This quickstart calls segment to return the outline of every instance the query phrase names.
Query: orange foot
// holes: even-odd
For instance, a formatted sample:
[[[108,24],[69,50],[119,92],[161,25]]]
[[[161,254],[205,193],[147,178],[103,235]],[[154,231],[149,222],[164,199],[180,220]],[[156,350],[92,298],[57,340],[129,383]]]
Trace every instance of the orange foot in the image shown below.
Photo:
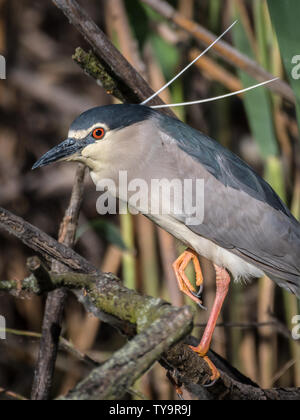
[[[202,300],[201,300],[203,288],[203,277],[200,265],[197,254],[192,250],[188,249],[177,259],[173,265],[173,267],[178,283],[180,290],[198,304],[202,309],[207,310],[202,304]],[[190,282],[185,273],[185,270],[190,262],[191,261],[193,262],[196,275],[196,284],[200,289],[197,294],[194,286]]]
[[[212,372],[210,379],[211,382],[208,384],[203,385],[206,387],[210,387],[214,385],[217,382],[221,375],[220,374],[220,373],[216,367],[213,363],[209,358],[206,353],[199,348],[199,346],[197,347],[190,346],[190,348],[200,356],[207,363],[209,367]]]

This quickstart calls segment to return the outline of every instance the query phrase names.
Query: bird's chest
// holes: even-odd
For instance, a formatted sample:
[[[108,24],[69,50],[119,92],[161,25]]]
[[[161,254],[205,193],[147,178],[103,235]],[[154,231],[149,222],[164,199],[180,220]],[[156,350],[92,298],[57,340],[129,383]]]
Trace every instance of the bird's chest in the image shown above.
[[[186,245],[194,250],[199,254],[219,266],[226,267],[233,275],[237,279],[248,276],[262,274],[257,272],[255,268],[230,252],[211,241],[192,231],[189,227],[191,223],[197,225],[206,223],[205,217],[206,211],[204,206],[207,189],[199,177],[199,185],[191,183],[189,179],[178,176],[179,170],[174,166],[170,171],[170,166],[165,170],[155,162],[150,172],[145,165],[143,169],[136,167],[129,170],[120,170],[116,171],[111,168],[101,172],[91,172],[91,176],[99,191],[106,191],[116,199],[119,199],[127,204],[132,213],[141,213]],[[185,186],[184,181],[189,181]]]

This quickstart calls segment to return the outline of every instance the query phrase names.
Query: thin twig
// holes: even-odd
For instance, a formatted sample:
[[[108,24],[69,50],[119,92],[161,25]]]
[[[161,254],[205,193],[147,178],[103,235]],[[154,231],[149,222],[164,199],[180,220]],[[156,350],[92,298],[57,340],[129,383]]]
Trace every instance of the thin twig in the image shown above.
[[[230,72],[224,68],[224,66],[219,65],[216,61],[208,57],[203,57],[200,61],[196,63],[196,67],[203,71],[205,76],[211,80],[214,80],[221,83],[231,91],[240,91],[243,87],[241,81],[235,76]],[[192,49],[189,54],[190,58],[193,59],[198,55],[199,51],[198,49]]]
[[[278,323],[275,321],[271,321],[269,322],[257,322],[237,323],[220,323],[216,325],[216,328],[228,328],[235,329],[233,328],[244,329],[255,329],[273,326],[278,328]],[[195,326],[197,327],[204,328],[206,327],[206,324],[196,324]],[[288,338],[291,338],[291,334],[290,337]]]
[[[99,366],[99,363],[92,359],[88,356],[79,350],[69,341],[62,337],[59,337],[59,345],[60,349],[70,354],[79,361],[84,363],[88,366],[93,367]],[[16,330],[7,328],[3,329],[0,328],[0,332],[5,332],[6,334],[10,334],[15,336],[31,338],[40,340],[43,334],[28,331]]]
[[[10,391],[6,389],[0,387],[0,397],[1,395],[1,394],[6,395],[6,396],[11,398],[15,400],[25,401],[29,400],[28,399],[12,391]]]
[[[271,381],[272,384],[275,384],[281,377],[285,375],[285,373],[289,371],[297,362],[297,361],[293,359],[289,361],[274,375],[274,376]]]
[[[236,323],[220,323],[216,325],[216,328],[235,329],[249,330],[252,329],[259,329],[269,327],[273,327],[276,332],[282,336],[289,340],[293,340],[292,334],[286,326],[274,317],[273,316],[274,320],[273,321],[265,322],[258,322]],[[206,327],[206,324],[195,324],[195,327],[204,328]],[[296,342],[296,343],[300,345],[300,342]]]

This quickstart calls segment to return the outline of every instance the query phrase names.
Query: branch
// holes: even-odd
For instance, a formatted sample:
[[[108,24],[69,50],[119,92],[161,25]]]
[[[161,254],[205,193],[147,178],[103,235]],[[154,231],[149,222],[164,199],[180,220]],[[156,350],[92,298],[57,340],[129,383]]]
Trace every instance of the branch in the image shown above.
[[[290,400],[299,399],[300,389],[281,389],[263,390],[230,366],[219,356],[211,352],[209,356],[221,371],[222,377],[215,386],[205,390],[203,384],[211,374],[205,362],[184,343],[174,344],[187,335],[191,328],[192,314],[189,308],[174,308],[162,300],[141,296],[134,291],[126,289],[109,275],[88,275],[68,272],[63,274],[49,273],[50,283],[41,282],[33,275],[22,282],[22,290],[31,291],[38,294],[56,288],[66,287],[72,290],[85,290],[86,296],[80,298],[86,309],[98,315],[104,310],[109,315],[116,317],[132,328],[128,330],[122,328],[127,335],[132,336],[135,332],[139,334],[112,357],[108,362],[97,368],[72,391],[65,399],[71,400],[86,399],[111,399],[120,398],[145,371],[157,360],[161,359],[161,363],[166,369],[175,374],[177,381],[181,383],[198,399],[258,400],[274,400],[281,399]],[[17,290],[19,286],[17,282],[0,282],[0,290],[11,291]],[[188,344],[195,345],[195,339],[191,338]]]
[[[186,345],[180,344],[167,351],[167,362],[176,369],[177,380],[182,383],[185,387],[196,399],[204,400],[299,400],[300,396],[300,388],[282,389],[276,389],[264,390],[233,368],[224,360],[214,353],[210,351],[209,356],[221,372],[221,378],[212,388],[203,389],[203,382],[199,382],[199,378],[203,378],[203,373],[198,371],[198,367],[196,362],[191,356],[186,353]],[[192,338],[190,342],[191,345],[197,345],[198,341]],[[182,354],[180,360],[175,354]]]
[[[154,308],[166,305],[162,301],[147,297],[143,297],[131,290],[124,288],[113,275],[101,273],[87,261],[72,250],[59,243],[43,232],[6,210],[0,208],[0,228],[14,235],[40,255],[47,260],[54,258],[64,264],[66,268],[77,272],[58,275],[52,273],[46,282],[38,266],[34,271],[36,277],[32,276],[22,282],[22,290],[39,294],[52,290],[58,287],[65,287],[76,290],[86,290],[88,295],[84,297],[82,293],[76,292],[77,297],[84,305],[87,311],[92,313],[100,319],[113,325],[129,336],[132,336],[143,328],[143,323],[147,322],[146,311],[150,308],[155,312]],[[172,352],[172,361],[176,366],[169,363],[168,368],[173,370],[182,366],[182,354],[184,354],[186,363],[194,372],[191,380],[195,378],[195,372],[199,375],[197,379],[198,383],[204,383],[211,373],[207,364],[186,346],[181,345],[176,348],[177,360]],[[19,289],[19,283],[15,281],[6,282],[0,281],[0,291],[13,292]],[[190,377],[186,376],[185,382],[189,381]],[[217,367],[222,366],[222,363],[216,363]]]
[[[137,333],[142,335],[131,341],[132,345],[128,345],[113,356],[113,363],[111,360],[96,370],[67,397],[71,399],[86,398],[93,387],[92,398],[109,398],[106,393],[109,387],[110,396],[121,395],[119,383],[123,384],[123,394],[128,388],[130,379],[134,374],[134,363],[129,363],[130,360],[135,360],[137,371],[137,375],[142,373],[163,355],[163,366],[173,373],[174,369],[179,380],[198,397],[203,394],[202,386],[207,380],[211,374],[209,366],[183,343],[178,344],[169,350],[171,339],[173,344],[186,336],[190,329],[192,320],[192,315],[189,308],[173,308],[162,300],[141,296],[134,291],[126,288],[111,278],[111,275],[88,275],[70,272],[62,274],[49,273],[50,283],[40,282],[38,278],[32,276],[22,282],[22,290],[40,294],[55,288],[67,287],[71,290],[85,290],[86,297],[79,297],[86,309],[103,320],[101,315],[104,310],[107,315],[115,317],[124,322],[122,331],[131,336]],[[223,384],[222,391],[232,385],[236,377],[247,383],[251,383],[240,374],[226,367],[217,356],[213,360],[217,360],[217,366],[232,373],[232,378],[223,374],[219,382]],[[11,291],[18,290],[18,282],[13,281],[9,282],[0,282],[0,290]],[[120,380],[116,380],[115,372],[111,371],[116,362],[119,368]],[[102,383],[105,376],[106,387],[102,388]],[[185,324],[182,324],[182,316],[185,320]],[[123,359],[127,355],[127,364]],[[153,342],[150,338],[154,332]],[[117,360],[123,361],[119,366]],[[241,388],[243,383],[238,383]],[[86,385],[90,390],[85,390]],[[223,378],[226,378],[226,385]]]
[[[174,23],[180,28],[187,32],[206,46],[210,45],[216,38],[216,36],[205,28],[191,20],[188,19],[166,2],[162,0],[141,0],[162,16]],[[252,77],[260,82],[273,79],[274,76],[263,68],[256,62],[245,55],[238,51],[225,41],[221,40],[212,49],[222,58],[232,65],[246,72]],[[287,83],[281,80],[279,80],[267,86],[272,91],[279,94],[293,104],[295,103],[295,96],[293,91]]]
[[[66,268],[76,272],[91,274],[96,274],[98,270],[90,263],[71,249],[61,244],[39,229],[24,221],[23,219],[0,207],[0,227],[4,230],[22,241],[26,245],[37,253],[51,265],[53,259],[54,259],[64,264]]]
[[[105,90],[108,95],[113,95],[122,102],[126,102],[126,98],[124,97],[117,84],[114,78],[109,75],[95,54],[91,50],[89,53],[85,52],[82,48],[78,47],[72,57],[73,59],[84,71],[86,73],[100,83]]]
[[[23,280],[21,289],[18,281],[0,281],[0,291],[11,292],[18,291],[24,291],[40,295],[47,292],[62,288],[66,288],[73,291],[85,291],[80,296],[80,300],[89,312],[95,313],[102,319],[98,312],[103,311],[106,315],[111,315],[126,323],[130,323],[134,328],[135,332],[140,332],[152,322],[154,314],[166,306],[170,309],[170,305],[162,300],[140,295],[134,291],[126,288],[111,274],[106,274],[102,273],[89,275],[71,272],[67,272],[60,274],[49,272],[50,283],[40,283],[36,269],[31,276]],[[151,314],[150,319],[146,317]],[[172,309],[177,310],[177,308]]]
[[[84,37],[91,46],[93,51],[100,61],[109,76],[116,82],[119,91],[126,100],[130,103],[141,103],[144,99],[149,97],[154,93],[147,83],[142,77],[129,63],[119,51],[114,46],[105,35],[75,0],[52,0],[55,5],[64,13],[70,22]],[[164,104],[158,97],[153,100],[153,104]],[[168,114],[174,116],[170,110],[166,110]]]
[[[42,329],[42,335],[37,363],[35,371],[31,395],[31,400],[48,400],[50,395],[58,350],[64,306],[67,296],[67,289],[60,289],[48,294],[46,303]],[[79,163],[77,170],[71,196],[70,202],[60,227],[59,242],[69,247],[74,245],[75,238],[80,210],[83,197],[84,186],[85,166]],[[52,269],[57,272],[62,272],[66,269],[55,260],[52,263]]]
[[[84,380],[84,384],[80,384],[66,399],[112,399],[124,395],[127,391],[141,375],[173,345],[183,338],[191,331],[193,316],[190,307],[174,308],[162,300],[141,296],[134,291],[127,289],[114,280],[108,275],[95,276],[68,272],[64,274],[49,273],[50,283],[41,283],[33,275],[22,282],[22,289],[27,291],[31,289],[40,294],[48,290],[43,289],[47,284],[50,289],[67,287],[72,290],[84,290],[86,296],[80,298],[87,310],[99,315],[100,311],[105,311],[107,315],[112,315],[131,325],[138,334],[133,340],[118,352],[104,365],[94,370],[89,377]],[[12,291],[19,287],[17,282],[0,282],[0,290]],[[208,367],[205,363],[205,375],[210,375]],[[132,336],[133,328],[126,333]]]
[[[187,307],[175,310],[168,306],[161,308],[159,318],[153,321],[150,326],[138,335],[120,350],[116,352],[110,360],[102,366],[92,371],[90,375],[79,384],[63,399],[70,400],[114,400],[119,399],[124,395],[124,391],[129,389],[143,373],[145,373],[154,362],[160,359],[161,355],[165,352],[181,338],[185,336],[191,328],[192,317],[190,311]],[[147,312],[147,316],[154,316],[153,312]],[[186,322],[190,318],[190,323]]]

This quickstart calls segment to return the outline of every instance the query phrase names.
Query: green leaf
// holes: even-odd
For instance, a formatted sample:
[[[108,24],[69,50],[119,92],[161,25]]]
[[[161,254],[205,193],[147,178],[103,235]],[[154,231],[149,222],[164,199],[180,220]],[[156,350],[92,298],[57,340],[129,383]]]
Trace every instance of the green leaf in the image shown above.
[[[276,32],[282,57],[287,74],[293,89],[296,96],[298,121],[300,127],[300,66],[299,68],[300,60],[300,50],[299,46],[300,34],[300,0],[268,0],[268,4],[272,22]]]
[[[132,30],[138,43],[141,50],[143,49],[144,45],[148,39],[149,27],[149,21],[150,19],[149,12],[145,10],[144,5],[138,0],[125,0],[125,5]]]
[[[95,220],[90,222],[80,227],[77,232],[76,238],[77,240],[85,233],[89,230],[92,229],[103,239],[109,243],[118,247],[123,251],[129,251],[125,244],[122,238],[120,231],[114,224],[100,219]]]
[[[223,4],[222,0],[213,0],[208,3],[209,13],[208,11],[209,17],[209,22],[210,22],[209,26],[213,32],[217,32],[220,23],[221,17],[222,8]]]
[[[266,180],[273,188],[282,200],[282,201],[286,202],[286,193],[284,179],[284,171],[281,159],[277,157],[272,156],[268,158],[267,157],[264,177]]]
[[[272,115],[272,107],[270,95],[265,88],[259,88],[245,94],[244,94],[243,99],[247,114],[252,133],[259,147],[261,154],[264,158],[271,156],[275,156],[279,155],[279,148],[277,142]],[[233,31],[234,43],[238,50],[246,54],[250,57],[255,59],[255,55],[242,24],[242,20],[237,9],[236,11],[237,19],[239,20],[239,24],[235,25]],[[245,73],[246,72],[239,71],[239,75],[245,88],[258,82]]]
[[[174,77],[178,68],[179,60],[180,62],[180,57],[178,49],[164,40],[159,36],[153,33],[151,33],[149,37],[152,46],[157,59],[161,66],[166,80],[169,80]]]
[[[123,253],[122,263],[123,281],[125,287],[129,289],[135,289],[137,286],[137,279],[136,266],[135,255],[132,253]],[[120,215],[120,225],[122,238],[127,248],[133,250],[135,242],[134,233],[134,229],[133,216],[128,212],[125,214]]]

